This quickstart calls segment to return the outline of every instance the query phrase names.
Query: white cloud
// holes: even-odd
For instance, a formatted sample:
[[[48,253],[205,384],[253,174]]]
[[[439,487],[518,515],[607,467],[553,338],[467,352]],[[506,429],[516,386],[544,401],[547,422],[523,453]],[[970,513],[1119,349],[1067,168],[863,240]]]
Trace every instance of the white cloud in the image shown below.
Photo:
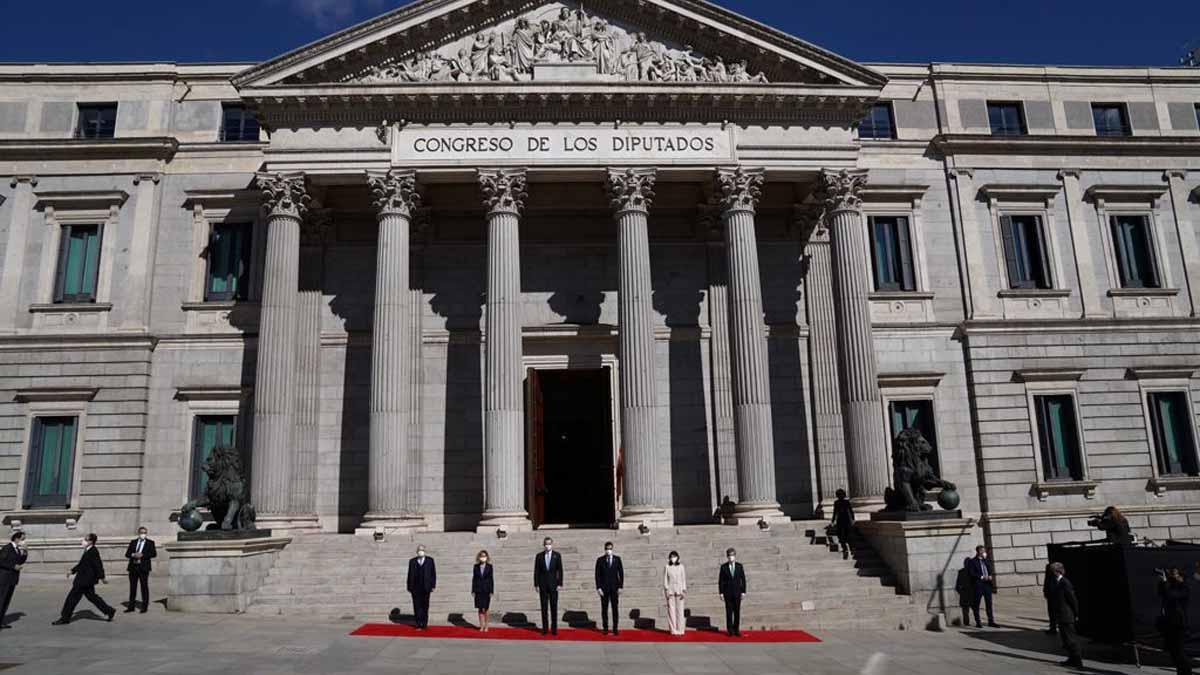
[[[291,0],[291,4],[300,15],[321,29],[333,29],[343,27],[355,19],[365,14],[381,12],[385,5],[385,0]]]

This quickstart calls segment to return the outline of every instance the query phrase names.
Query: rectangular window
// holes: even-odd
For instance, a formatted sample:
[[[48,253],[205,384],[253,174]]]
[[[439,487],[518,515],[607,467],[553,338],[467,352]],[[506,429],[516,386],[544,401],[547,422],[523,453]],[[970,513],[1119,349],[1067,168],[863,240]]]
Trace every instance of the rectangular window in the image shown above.
[[[194,499],[202,494],[207,484],[207,476],[201,467],[210,457],[214,449],[221,446],[235,448],[236,415],[202,415],[195,418],[191,474],[189,482],[189,499]]]
[[[223,114],[220,138],[222,142],[258,142],[260,138],[260,129],[256,114],[241,104],[223,104],[222,108]]]
[[[251,242],[250,234],[252,230],[251,225],[239,223],[222,223],[213,225],[207,249],[207,271],[204,301],[217,301],[245,300],[247,297]]]
[[[914,275],[912,249],[908,218],[895,216],[881,217],[871,216],[869,220],[872,236],[872,246],[875,286],[876,291],[916,291]]]
[[[1044,481],[1076,481],[1083,480],[1083,476],[1078,429],[1072,394],[1034,396]]]
[[[1193,418],[1185,392],[1156,392],[1147,394],[1159,475],[1166,476],[1199,475],[1193,429]]]
[[[55,288],[54,303],[95,303],[101,245],[102,225],[64,225],[62,229]]]
[[[115,134],[117,107],[117,103],[105,103],[101,104],[78,104],[78,123],[75,136],[82,139],[112,139]]]
[[[864,118],[859,122],[859,139],[889,140],[896,138],[893,110],[890,103],[883,102],[875,104]]]
[[[1119,215],[1110,217],[1114,254],[1118,265],[1119,279],[1122,288],[1160,288],[1160,281],[1157,273],[1148,216]]]
[[[68,508],[70,505],[78,422],[76,417],[39,417],[34,419],[26,476],[24,503],[26,508]]]
[[[988,102],[988,116],[992,135],[1001,136],[1023,136],[1028,134],[1021,102]]]
[[[929,459],[929,463],[936,473],[940,471],[937,453],[937,439],[934,421],[933,402],[929,400],[911,400],[907,401],[892,401],[889,405],[891,435],[893,439],[901,432],[913,428],[917,429],[934,450]]]
[[[1197,128],[1200,129],[1200,103],[1194,105],[1195,111],[1197,125]]]
[[[1048,289],[1052,287],[1046,234],[1042,225],[1042,219],[1035,215],[1002,216],[1000,221],[1010,289]]]
[[[1130,136],[1132,132],[1125,106],[1121,104],[1092,104],[1094,126],[1098,136]]]

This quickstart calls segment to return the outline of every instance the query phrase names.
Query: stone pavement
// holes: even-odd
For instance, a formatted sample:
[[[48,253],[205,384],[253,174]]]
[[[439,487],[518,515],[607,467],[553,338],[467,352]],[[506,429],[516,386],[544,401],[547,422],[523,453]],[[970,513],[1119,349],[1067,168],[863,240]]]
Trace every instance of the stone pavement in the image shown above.
[[[119,614],[113,624],[104,623],[85,602],[71,626],[51,627],[67,585],[37,580],[21,584],[9,613],[15,628],[0,632],[0,671],[44,675],[154,673],[253,675],[325,673],[519,674],[546,673],[653,675],[657,674],[836,675],[1006,675],[1073,672],[1054,665],[1062,659],[1056,640],[1038,633],[1042,614],[1039,599],[1009,597],[996,599],[1003,628],[979,631],[953,628],[942,634],[923,631],[818,631],[822,644],[772,645],[706,645],[495,642],[414,640],[348,637],[356,623],[306,623],[295,618],[181,614],[168,612],[157,602],[148,614]],[[1170,672],[1161,654],[1142,652],[1147,666],[1140,670],[1104,646],[1087,649],[1088,672],[1155,675]],[[123,600],[127,587],[122,578],[98,590],[112,604]]]

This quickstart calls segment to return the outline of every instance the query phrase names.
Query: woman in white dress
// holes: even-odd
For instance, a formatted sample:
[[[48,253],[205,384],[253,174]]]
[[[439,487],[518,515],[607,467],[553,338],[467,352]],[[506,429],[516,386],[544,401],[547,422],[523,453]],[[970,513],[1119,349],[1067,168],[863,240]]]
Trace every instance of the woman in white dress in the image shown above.
[[[664,592],[667,604],[668,626],[672,635],[681,636],[685,634],[686,625],[685,616],[685,610],[687,590],[686,570],[680,559],[679,554],[675,551],[671,551],[669,555],[669,561],[664,570]]]

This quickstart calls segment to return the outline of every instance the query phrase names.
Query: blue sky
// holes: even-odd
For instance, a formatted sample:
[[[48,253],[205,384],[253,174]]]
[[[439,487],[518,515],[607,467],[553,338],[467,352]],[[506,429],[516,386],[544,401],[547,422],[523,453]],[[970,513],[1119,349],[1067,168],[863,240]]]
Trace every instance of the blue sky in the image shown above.
[[[1131,3],[1126,0],[846,0],[717,0],[720,4],[855,60],[895,62],[949,61],[1099,65],[1175,65],[1187,46],[1200,46],[1200,1],[1188,0]],[[0,44],[0,61],[262,61],[390,9],[407,4],[409,0],[118,0],[114,4],[89,0],[1,0],[4,34]]]

